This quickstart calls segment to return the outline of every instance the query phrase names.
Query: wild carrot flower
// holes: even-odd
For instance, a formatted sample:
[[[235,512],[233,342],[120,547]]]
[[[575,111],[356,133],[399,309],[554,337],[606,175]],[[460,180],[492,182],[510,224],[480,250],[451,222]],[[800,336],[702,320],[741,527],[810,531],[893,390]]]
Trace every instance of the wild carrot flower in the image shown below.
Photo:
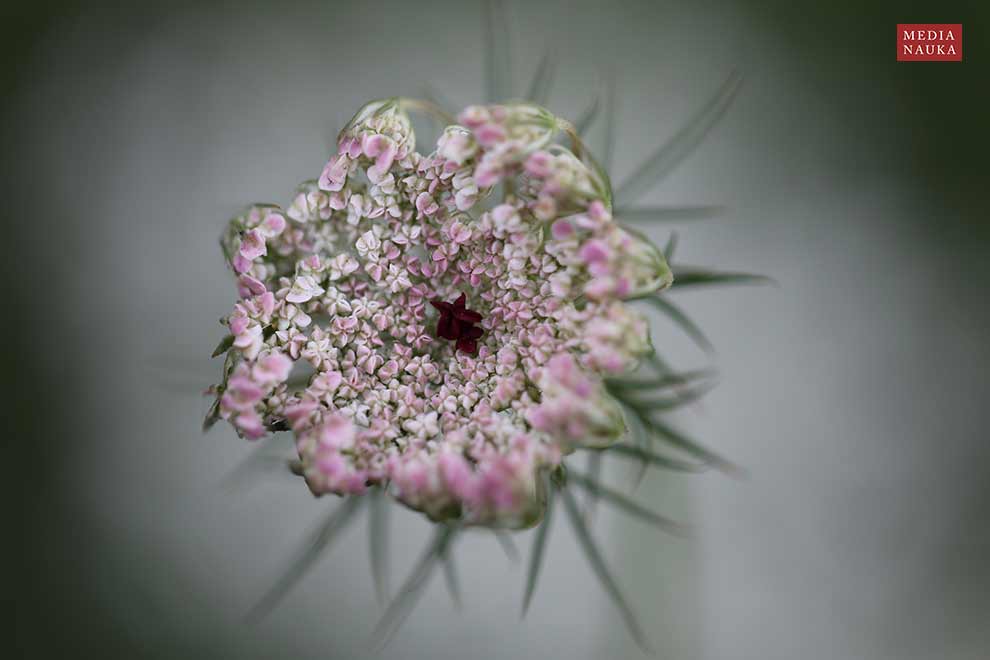
[[[558,465],[563,455],[581,446],[603,447],[616,440],[626,428],[617,402],[604,390],[603,378],[634,368],[651,350],[646,320],[623,301],[632,294],[660,291],[671,283],[670,271],[658,249],[613,222],[607,185],[590,165],[556,141],[564,124],[544,109],[527,103],[467,107],[427,156],[417,152],[411,122],[400,101],[392,99],[367,104],[339,135],[338,147],[317,180],[302,184],[287,208],[255,205],[233,220],[221,241],[241,296],[226,319],[232,340],[224,381],[217,386],[218,414],[249,440],[284,427],[294,432],[301,472],[313,493],[360,494],[373,485],[384,485],[395,498],[435,519],[494,526],[527,527],[540,519],[545,495],[539,474]],[[290,370],[305,362],[311,374],[305,381],[290,381]]]
[[[227,262],[236,277],[238,300],[222,321],[230,331],[213,355],[226,354],[220,382],[209,390],[215,397],[206,426],[224,418],[243,437],[253,441],[280,430],[293,433],[297,457],[292,466],[315,495],[335,494],[346,499],[327,525],[344,525],[360,500],[388,495],[440,524],[422,572],[447,553],[455,529],[466,525],[518,530],[540,523],[525,600],[528,605],[539,569],[551,505],[559,493],[580,539],[638,641],[645,639],[604,566],[566,484],[568,480],[648,521],[670,528],[669,522],[588,477],[565,472],[563,459],[580,449],[637,458],[644,464],[691,470],[700,465],[653,453],[648,442],[660,437],[706,464],[729,465],[666,425],[654,415],[696,397],[690,386],[707,373],[679,374],[654,353],[647,319],[629,303],[640,300],[652,303],[703,344],[705,339],[685,315],[659,294],[675,281],[666,256],[642,235],[619,225],[614,216],[611,184],[569,123],[537,105],[523,102],[469,106],[440,135],[434,150],[419,153],[407,107],[425,104],[404,99],[385,99],[366,104],[338,135],[337,149],[316,178],[300,184],[286,206],[255,204],[230,221],[220,241]],[[702,284],[749,280],[752,276],[682,268],[679,283]],[[667,152],[662,148],[620,192],[640,188]],[[619,442],[632,426],[646,444]],[[711,107],[722,110],[732,95],[722,94]],[[410,584],[422,585],[424,576],[415,573]]]

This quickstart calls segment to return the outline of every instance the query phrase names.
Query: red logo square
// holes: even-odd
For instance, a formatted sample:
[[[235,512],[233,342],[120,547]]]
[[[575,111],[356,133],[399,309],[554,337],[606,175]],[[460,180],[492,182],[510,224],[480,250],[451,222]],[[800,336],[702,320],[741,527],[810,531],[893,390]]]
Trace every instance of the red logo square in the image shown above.
[[[897,24],[897,61],[962,61],[962,24]]]

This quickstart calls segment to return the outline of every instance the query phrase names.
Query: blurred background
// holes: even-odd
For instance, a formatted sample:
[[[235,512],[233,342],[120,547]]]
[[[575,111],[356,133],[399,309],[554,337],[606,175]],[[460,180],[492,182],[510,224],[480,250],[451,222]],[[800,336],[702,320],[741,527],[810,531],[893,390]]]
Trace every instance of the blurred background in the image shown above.
[[[514,88],[521,94],[546,47],[561,64],[549,107],[565,117],[580,113],[603,72],[614,75],[619,95],[615,181],[690,118],[734,68],[747,77],[733,108],[698,151],[648,197],[652,204],[723,204],[727,212],[713,220],[644,227],[660,243],[677,228],[684,262],[770,274],[778,286],[675,293],[717,346],[721,385],[677,420],[696,437],[748,469],[750,477],[650,475],[635,493],[639,500],[697,526],[691,540],[673,538],[604,510],[593,527],[660,657],[720,659],[984,658],[990,655],[990,459],[986,407],[990,384],[990,268],[987,10],[978,2],[682,2],[509,2]],[[41,1],[7,4],[2,10],[4,228],[13,255],[4,353],[8,430],[12,575],[3,595],[14,615],[14,656],[357,658],[380,613],[367,567],[367,534],[362,523],[350,529],[307,580],[262,622],[248,626],[242,616],[274,581],[299,543],[332,506],[286,474],[223,480],[252,449],[222,425],[205,437],[198,430],[208,402],[198,394],[220,371],[206,356],[224,332],[217,324],[236,294],[215,242],[227,217],[247,201],[287,202],[295,184],[319,173],[337,130],[366,99],[392,95],[420,96],[428,83],[459,105],[482,100],[482,5],[478,2],[174,2],[110,4]],[[473,532],[457,545],[466,606],[458,613],[438,577],[382,658],[642,658],[563,523],[554,528],[540,587],[526,620],[519,619],[526,565],[508,561],[491,536]],[[965,59],[960,63],[895,63],[896,22],[963,22]],[[393,510],[392,592],[420,552],[428,525],[398,508]],[[659,320],[654,341],[682,368],[703,365],[709,359]],[[627,482],[628,470],[607,466],[612,484]],[[524,556],[533,534],[518,537]]]

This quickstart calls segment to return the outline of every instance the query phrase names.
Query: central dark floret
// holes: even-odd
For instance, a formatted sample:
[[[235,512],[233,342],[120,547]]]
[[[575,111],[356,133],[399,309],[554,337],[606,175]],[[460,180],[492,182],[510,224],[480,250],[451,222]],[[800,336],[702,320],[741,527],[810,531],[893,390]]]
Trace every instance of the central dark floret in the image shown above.
[[[431,305],[440,312],[436,333],[438,337],[455,341],[456,349],[473,356],[478,353],[478,345],[477,341],[483,334],[483,330],[475,325],[481,321],[483,317],[480,313],[466,309],[466,296],[463,292],[454,302],[450,303],[437,299],[430,300]]]

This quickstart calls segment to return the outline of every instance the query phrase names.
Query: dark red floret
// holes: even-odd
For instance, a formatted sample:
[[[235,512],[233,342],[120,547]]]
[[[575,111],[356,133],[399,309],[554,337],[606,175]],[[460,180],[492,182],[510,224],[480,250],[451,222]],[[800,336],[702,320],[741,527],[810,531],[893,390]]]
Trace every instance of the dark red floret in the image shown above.
[[[438,337],[455,341],[455,348],[472,356],[478,353],[478,345],[477,341],[483,334],[483,330],[475,325],[483,319],[481,313],[466,309],[466,294],[462,293],[452,304],[439,299],[430,300],[431,305],[440,312],[436,333]]]

